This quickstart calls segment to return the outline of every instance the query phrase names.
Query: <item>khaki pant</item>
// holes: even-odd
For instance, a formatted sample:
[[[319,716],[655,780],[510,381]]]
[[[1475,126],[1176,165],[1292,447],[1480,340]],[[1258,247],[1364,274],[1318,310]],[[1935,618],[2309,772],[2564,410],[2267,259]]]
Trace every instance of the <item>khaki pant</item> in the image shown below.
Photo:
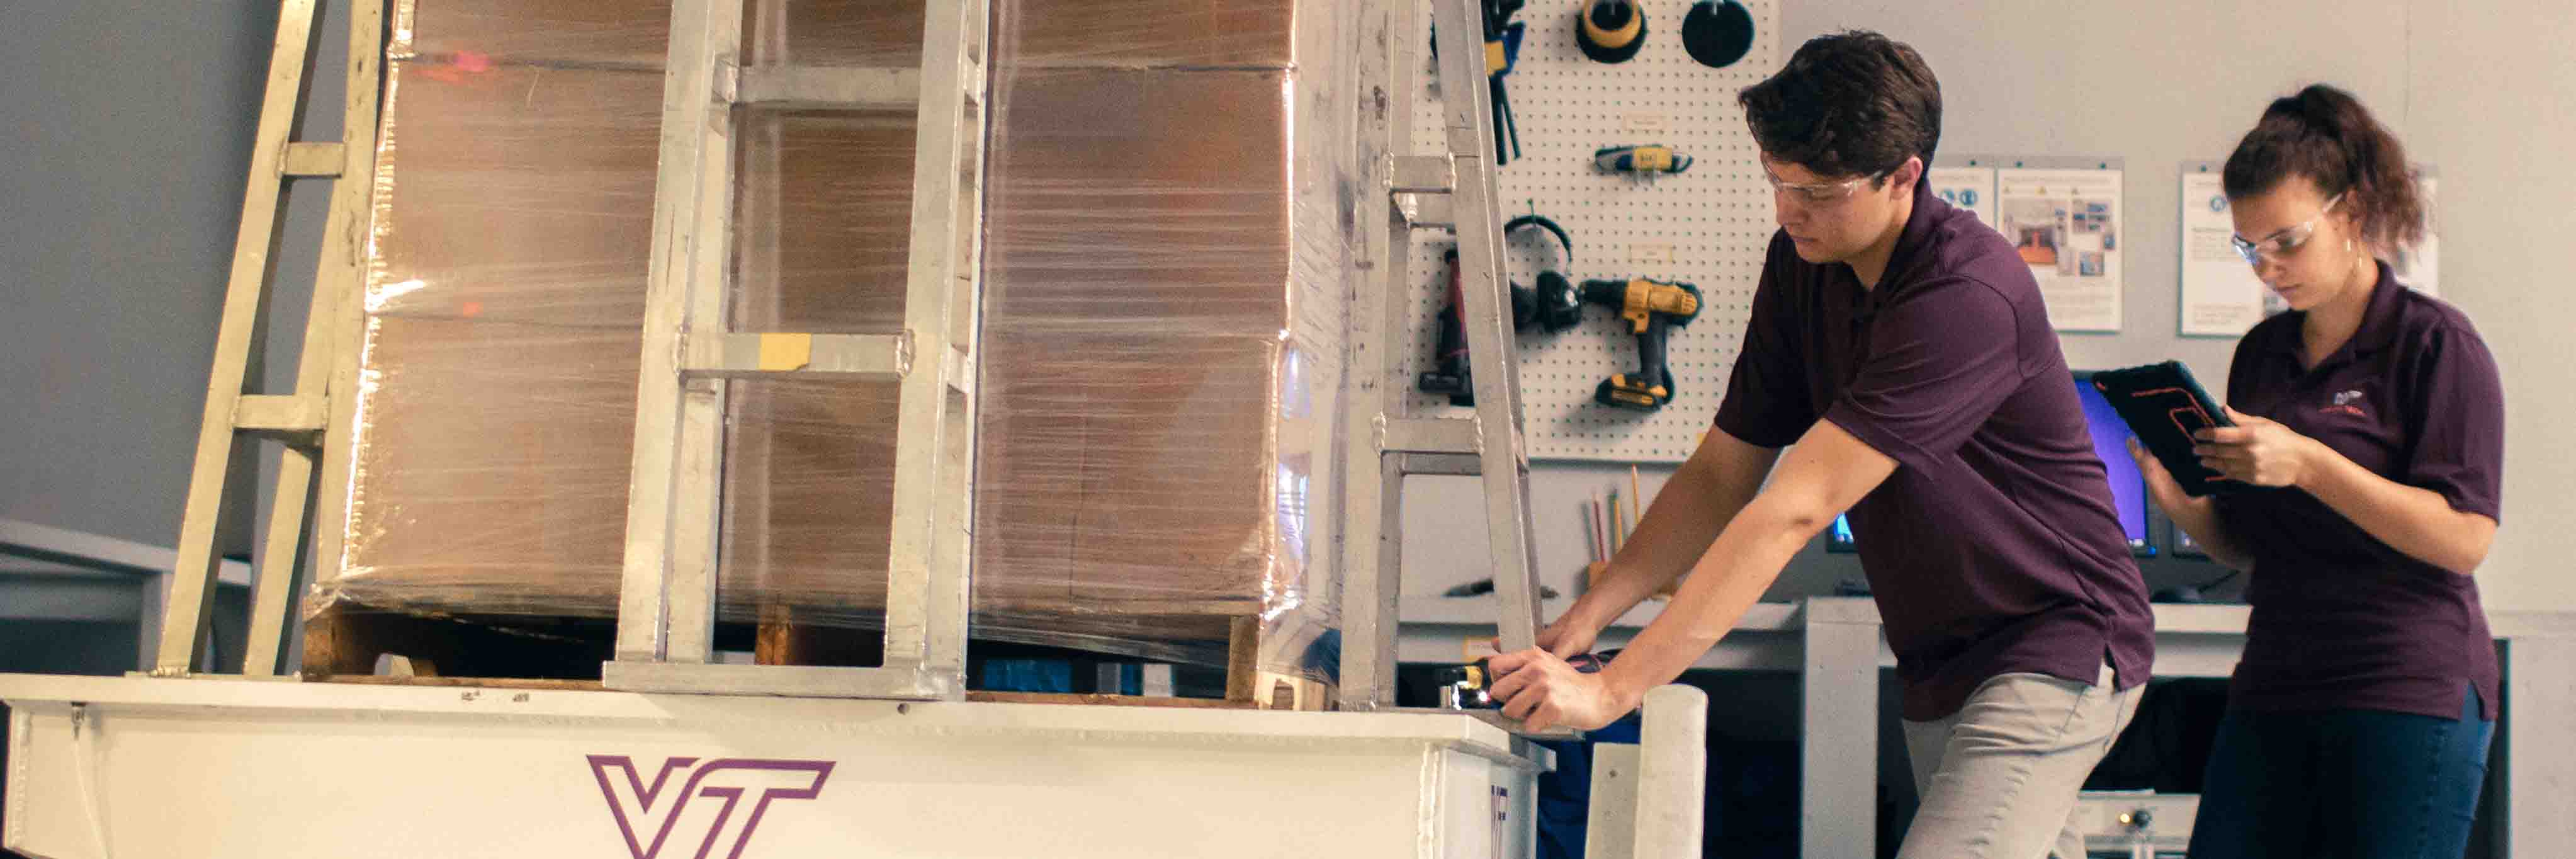
[[[2134,715],[2143,686],[2114,693],[2114,671],[2107,663],[2092,686],[2039,674],[2004,674],[1983,683],[1955,715],[1929,722],[1903,723],[1912,770],[1923,801],[1904,840],[1898,859],[2084,859],[2081,835],[2068,827],[2082,784]]]

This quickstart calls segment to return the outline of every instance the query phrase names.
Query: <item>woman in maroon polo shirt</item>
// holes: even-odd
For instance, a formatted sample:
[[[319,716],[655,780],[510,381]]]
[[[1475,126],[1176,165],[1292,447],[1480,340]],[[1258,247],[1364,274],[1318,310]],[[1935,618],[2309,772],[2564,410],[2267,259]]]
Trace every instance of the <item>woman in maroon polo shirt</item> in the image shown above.
[[[2226,163],[2224,178],[2240,251],[2291,309],[2254,326],[2237,347],[2226,393],[2237,427],[2203,433],[2202,461],[2249,488],[2193,500],[2149,456],[2139,455],[2158,504],[2217,560],[2250,572],[2248,638],[2210,761],[2190,854],[2195,859],[2242,857],[2460,857],[2483,780],[2497,702],[2498,668],[2472,573],[2488,554],[2498,522],[2503,418],[2499,375],[2488,349],[2461,311],[2398,283],[2384,260],[2422,238],[2423,204],[2399,142],[2348,93],[2320,84],[2273,102]]]

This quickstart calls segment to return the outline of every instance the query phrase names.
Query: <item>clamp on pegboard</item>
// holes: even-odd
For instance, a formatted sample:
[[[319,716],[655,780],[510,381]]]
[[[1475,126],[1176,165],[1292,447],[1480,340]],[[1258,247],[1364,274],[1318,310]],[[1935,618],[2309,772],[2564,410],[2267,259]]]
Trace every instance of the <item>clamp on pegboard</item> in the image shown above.
[[[1595,167],[1604,172],[1620,173],[1649,180],[1664,175],[1686,172],[1695,161],[1692,157],[1669,146],[1657,144],[1602,147],[1594,152],[1593,162]]]

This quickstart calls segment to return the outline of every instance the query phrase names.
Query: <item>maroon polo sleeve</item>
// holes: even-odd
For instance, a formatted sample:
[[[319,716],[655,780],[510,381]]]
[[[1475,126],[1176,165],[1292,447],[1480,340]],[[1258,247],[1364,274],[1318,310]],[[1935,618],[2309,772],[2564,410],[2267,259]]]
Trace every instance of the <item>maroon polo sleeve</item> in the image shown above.
[[[1798,319],[1789,293],[1794,285],[1782,272],[1791,267],[1782,262],[1786,238],[1776,234],[1759,281],[1727,391],[1713,423],[1721,430],[1751,445],[1779,449],[1795,442],[1818,418],[1808,392],[1805,364],[1814,359],[1797,335]]]
[[[1969,277],[1945,276],[1910,285],[1878,312],[1868,331],[1869,356],[1824,418],[1902,465],[1928,470],[1960,447],[2023,382],[2018,336],[2022,328],[2014,306],[1998,291]]]
[[[2407,400],[2415,411],[2407,416],[2412,444],[2404,483],[2441,494],[2453,509],[2499,520],[2504,426],[2503,396],[2495,359],[2480,337],[2462,323],[2435,328],[2428,334],[2412,380],[2417,389]]]

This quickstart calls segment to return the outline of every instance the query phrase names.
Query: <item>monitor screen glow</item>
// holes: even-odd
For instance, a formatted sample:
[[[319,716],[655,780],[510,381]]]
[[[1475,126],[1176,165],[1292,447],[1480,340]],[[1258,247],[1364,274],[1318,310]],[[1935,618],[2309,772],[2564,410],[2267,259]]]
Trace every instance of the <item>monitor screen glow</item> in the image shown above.
[[[2134,435],[2099,391],[2092,386],[2088,373],[2077,372],[2073,379],[2096,452],[2104,464],[2118,518],[2133,554],[2143,557],[2153,556],[2156,551],[2150,536],[2148,501],[2143,475],[2127,447]],[[1833,552],[1856,552],[1856,539],[1847,513],[1837,517],[1827,532],[1827,550]]]
[[[2134,554],[2152,556],[2155,550],[2149,536],[2148,500],[2143,475],[2127,446],[2133,433],[2106,399],[2091,383],[2087,373],[2077,373],[2074,381],[2096,451],[2105,466],[2118,517]]]

